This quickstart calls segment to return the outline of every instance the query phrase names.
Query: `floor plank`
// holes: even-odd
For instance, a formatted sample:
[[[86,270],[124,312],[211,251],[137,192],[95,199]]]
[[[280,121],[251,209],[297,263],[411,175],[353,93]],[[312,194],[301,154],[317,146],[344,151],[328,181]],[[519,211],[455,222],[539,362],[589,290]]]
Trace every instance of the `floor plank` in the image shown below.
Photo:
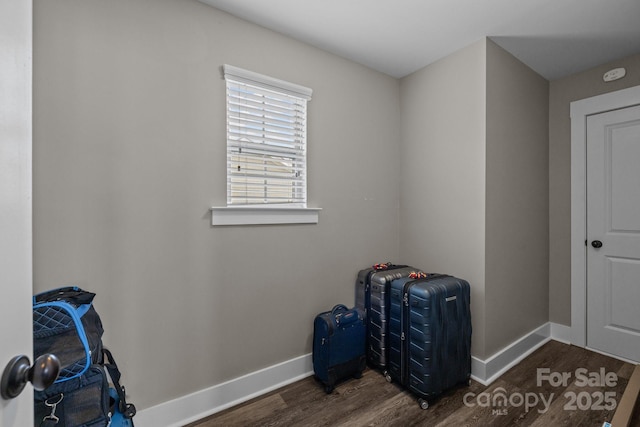
[[[377,370],[367,369],[361,379],[347,381],[336,386],[334,393],[326,394],[322,386],[312,378],[307,378],[191,424],[185,427],[244,426],[303,426],[307,427],[374,426],[442,426],[480,427],[489,426],[588,426],[601,427],[604,421],[611,421],[615,410],[611,401],[604,401],[605,392],[618,404],[633,369],[632,365],[588,350],[554,341],[550,341],[507,372],[488,387],[474,381],[469,385],[448,391],[430,404],[427,410],[420,409],[415,396],[393,383],[388,383]],[[600,376],[602,369],[616,378],[615,385],[596,384],[592,376]],[[640,411],[635,411],[632,427],[640,427]]]
[[[286,409],[287,405],[279,394],[275,394],[254,401],[247,405],[240,411],[235,411],[220,415],[217,419],[217,424],[228,426],[245,426],[258,424],[263,419],[271,417],[279,410]]]

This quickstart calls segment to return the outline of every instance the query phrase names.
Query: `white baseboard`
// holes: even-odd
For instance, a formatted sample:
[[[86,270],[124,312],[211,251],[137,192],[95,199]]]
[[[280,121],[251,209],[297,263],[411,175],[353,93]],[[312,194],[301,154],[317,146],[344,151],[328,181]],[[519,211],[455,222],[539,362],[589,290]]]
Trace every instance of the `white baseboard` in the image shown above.
[[[550,323],[547,323],[532,331],[524,336],[485,360],[480,359],[472,356],[472,379],[486,386],[490,384],[498,378],[508,370],[551,339],[551,332],[552,328]]]
[[[306,354],[278,364],[176,399],[139,411],[134,419],[136,427],[180,427],[299,380],[313,375],[312,354]],[[570,327],[552,323],[546,323],[485,360],[472,357],[472,378],[484,385],[489,385],[505,372],[551,339],[566,343],[570,342]]]
[[[180,427],[256,397],[304,378],[313,375],[312,354],[307,354],[211,387],[140,411],[135,415],[134,422],[137,427]]]
[[[550,323],[551,329],[551,339],[567,344],[571,344],[572,342],[571,336],[572,332],[571,327],[555,323]]]

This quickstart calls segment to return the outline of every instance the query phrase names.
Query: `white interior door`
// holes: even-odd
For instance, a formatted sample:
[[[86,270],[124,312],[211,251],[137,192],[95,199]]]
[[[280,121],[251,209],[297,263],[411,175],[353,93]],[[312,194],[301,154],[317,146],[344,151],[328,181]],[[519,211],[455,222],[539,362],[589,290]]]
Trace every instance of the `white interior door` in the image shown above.
[[[31,306],[32,284],[32,223],[31,218],[32,176],[31,135],[32,123],[31,106],[32,84],[32,2],[23,0],[1,0],[0,5],[0,291],[0,373],[14,356],[25,354],[32,361],[32,311]],[[0,427],[21,427],[33,425],[33,388],[28,384],[20,397],[10,400],[0,400]]]
[[[640,362],[640,105],[594,115],[587,117],[587,326],[587,346],[591,348],[627,359]]]

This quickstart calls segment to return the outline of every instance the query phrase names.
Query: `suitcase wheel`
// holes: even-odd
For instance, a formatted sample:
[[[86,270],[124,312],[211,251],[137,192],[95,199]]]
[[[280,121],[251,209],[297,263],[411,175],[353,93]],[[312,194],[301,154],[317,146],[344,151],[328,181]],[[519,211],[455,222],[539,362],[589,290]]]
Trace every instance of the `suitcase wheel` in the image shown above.
[[[427,400],[420,398],[418,400],[419,405],[422,410],[427,410],[429,406],[429,404]]]
[[[325,385],[325,391],[327,394],[331,394],[333,392],[334,388],[334,386],[330,385]]]
[[[392,378],[390,374],[385,370],[383,373],[384,376],[387,382],[391,383],[392,382]]]
[[[361,379],[363,375],[363,372],[361,371],[359,371],[354,374],[353,373],[353,378],[356,379]]]

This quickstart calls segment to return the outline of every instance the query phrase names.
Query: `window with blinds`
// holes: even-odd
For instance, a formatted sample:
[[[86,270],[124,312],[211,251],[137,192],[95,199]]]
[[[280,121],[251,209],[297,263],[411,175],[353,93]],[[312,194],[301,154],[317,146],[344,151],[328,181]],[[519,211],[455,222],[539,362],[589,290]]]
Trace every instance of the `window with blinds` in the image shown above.
[[[227,206],[250,205],[272,205],[306,207],[307,200],[306,139],[307,101],[310,100],[311,90],[307,88],[231,66],[225,64],[224,69],[226,83],[227,115]]]

